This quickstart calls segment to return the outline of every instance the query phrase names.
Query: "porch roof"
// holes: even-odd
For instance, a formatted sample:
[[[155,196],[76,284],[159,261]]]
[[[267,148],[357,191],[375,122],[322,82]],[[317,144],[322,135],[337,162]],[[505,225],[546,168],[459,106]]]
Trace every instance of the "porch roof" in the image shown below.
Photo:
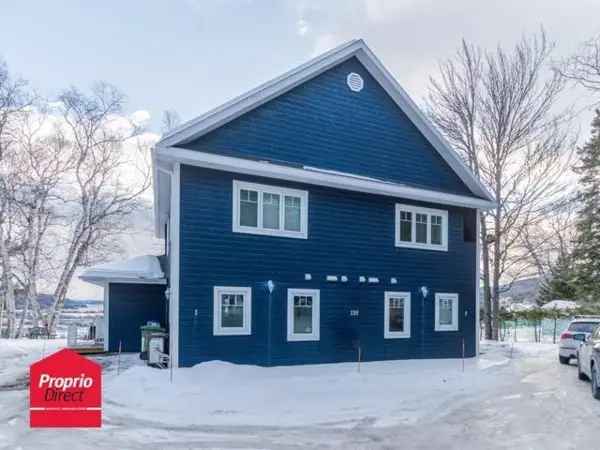
[[[110,262],[94,266],[87,269],[79,276],[80,279],[95,284],[103,285],[108,282],[133,283],[146,283],[165,284],[166,280],[165,275],[162,269],[159,257],[152,255],[142,255],[127,260]]]

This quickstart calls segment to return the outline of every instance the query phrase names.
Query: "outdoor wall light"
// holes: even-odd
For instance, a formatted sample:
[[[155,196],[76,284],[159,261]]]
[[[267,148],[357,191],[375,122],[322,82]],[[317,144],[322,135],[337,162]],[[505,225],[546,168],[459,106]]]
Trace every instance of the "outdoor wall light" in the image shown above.
[[[271,294],[273,292],[275,285],[273,281],[272,280],[268,280],[267,283],[267,288]]]
[[[423,298],[426,298],[428,294],[428,292],[429,292],[427,287],[425,286],[423,286],[420,288]]]

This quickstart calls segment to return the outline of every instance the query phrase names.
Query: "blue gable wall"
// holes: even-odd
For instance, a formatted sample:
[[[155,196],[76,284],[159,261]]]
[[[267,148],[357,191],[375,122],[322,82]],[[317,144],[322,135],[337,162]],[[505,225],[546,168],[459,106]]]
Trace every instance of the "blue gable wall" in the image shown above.
[[[241,363],[278,364],[311,363],[356,360],[355,340],[359,337],[365,360],[408,358],[455,357],[461,356],[464,337],[467,357],[475,355],[475,242],[465,242],[463,230],[475,228],[475,210],[412,202],[405,200],[227,173],[181,165],[180,279],[179,322],[179,364],[185,366],[212,359],[218,359]],[[232,233],[232,183],[234,179],[309,190],[308,240]],[[449,210],[449,251],[445,252],[398,248],[394,247],[394,206],[396,201]],[[252,287],[252,334],[248,336],[213,336],[213,286]],[[286,337],[287,288],[320,288],[321,315],[320,342],[287,342]],[[412,295],[411,316],[411,339],[384,339],[384,291],[410,291]],[[436,292],[455,292],[459,294],[459,332],[434,332],[434,296]],[[267,280],[273,280],[271,345],[269,352]],[[347,275],[350,280],[347,284],[325,282],[326,275]],[[380,277],[377,285],[358,284],[360,275]],[[426,285],[431,293],[424,301],[418,289]],[[350,309],[360,309],[359,318],[350,317]],[[312,273],[312,281],[304,281],[304,273]],[[397,277],[398,284],[390,285],[390,277]]]
[[[383,89],[356,58],[352,58],[198,139],[183,146],[187,148],[226,155],[283,161],[358,174],[415,186],[457,194],[472,195],[469,190]],[[365,81],[364,89],[358,93],[350,91],[346,84],[346,77],[349,72],[359,73]]]

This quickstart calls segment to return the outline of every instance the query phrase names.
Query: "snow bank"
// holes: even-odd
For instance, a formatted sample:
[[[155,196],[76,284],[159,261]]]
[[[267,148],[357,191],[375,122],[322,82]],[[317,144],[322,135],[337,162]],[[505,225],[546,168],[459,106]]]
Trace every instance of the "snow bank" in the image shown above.
[[[360,374],[355,363],[278,367],[266,368],[257,366],[239,365],[218,361],[204,363],[188,368],[174,370],[173,385],[169,381],[169,371],[136,366],[107,382],[105,393],[105,413],[109,415],[128,416],[175,426],[228,425],[283,426],[320,425],[352,426],[368,417],[378,426],[414,423],[423,418],[441,414],[467,400],[471,400],[494,385],[506,383],[505,377],[501,376],[502,367],[510,362],[510,345],[484,344],[485,354],[479,358],[466,360],[464,373],[461,360],[419,360],[372,362],[362,364]],[[512,356],[517,359],[522,353],[513,349]]]
[[[9,339],[0,339],[0,388],[10,386],[20,382],[24,382],[28,376],[29,366],[34,362],[66,346],[66,341],[61,339],[53,340]]]
[[[553,300],[541,306],[541,309],[546,310],[557,310],[564,311],[576,309],[578,306],[575,301],[565,300]]]

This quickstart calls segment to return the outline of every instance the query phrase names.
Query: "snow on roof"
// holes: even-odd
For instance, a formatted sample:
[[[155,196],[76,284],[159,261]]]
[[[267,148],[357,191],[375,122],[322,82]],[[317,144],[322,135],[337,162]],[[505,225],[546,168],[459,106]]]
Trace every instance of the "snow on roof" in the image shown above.
[[[532,310],[536,308],[536,305],[531,304],[527,303],[520,303],[516,302],[509,305],[508,309],[513,312],[527,311]]]
[[[152,281],[164,281],[165,275],[162,271],[158,256],[150,255],[143,255],[123,261],[104,263],[87,269],[79,276],[82,280],[94,283],[113,280],[137,282]]]
[[[554,310],[552,309],[561,310],[565,310],[576,309],[578,305],[577,305],[575,301],[556,299],[558,300],[553,300],[543,305],[541,308],[545,310]]]

